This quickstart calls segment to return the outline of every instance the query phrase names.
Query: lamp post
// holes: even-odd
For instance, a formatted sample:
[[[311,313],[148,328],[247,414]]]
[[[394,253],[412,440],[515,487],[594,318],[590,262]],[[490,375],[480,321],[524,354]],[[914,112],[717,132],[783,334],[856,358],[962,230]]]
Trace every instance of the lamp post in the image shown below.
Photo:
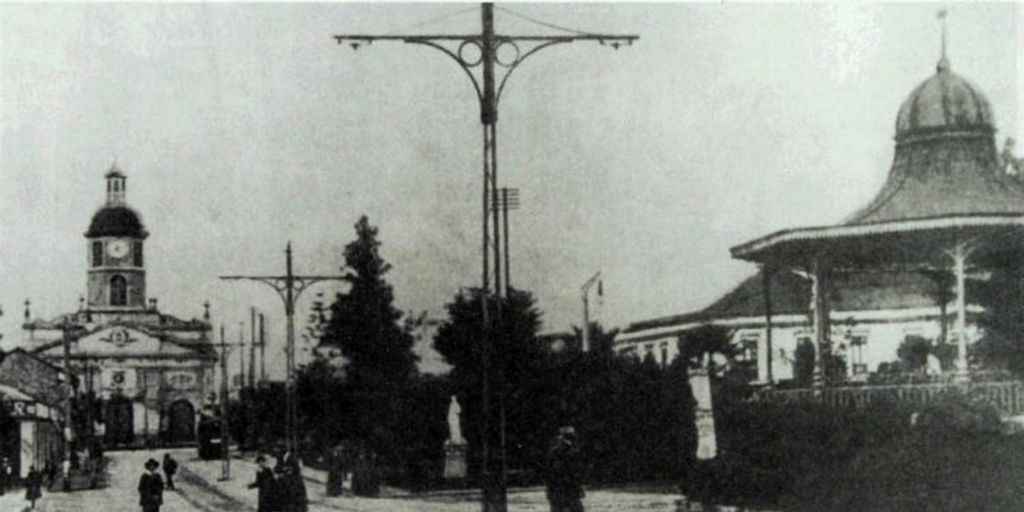
[[[333,36],[338,44],[347,44],[355,49],[375,41],[395,41],[426,46],[439,50],[456,62],[471,80],[480,106],[480,117],[483,129],[482,271],[481,302],[482,316],[481,343],[483,431],[482,443],[484,494],[483,506],[485,511],[503,512],[506,508],[505,492],[504,457],[502,452],[502,466],[495,489],[490,486],[489,413],[489,365],[491,337],[502,336],[502,306],[501,237],[498,208],[489,208],[489,204],[498,205],[499,199],[496,123],[498,119],[498,106],[502,92],[511,74],[525,59],[547,47],[579,41],[592,41],[615,48],[632,44],[639,36],[585,33],[576,31],[568,35],[546,36],[532,35],[510,36],[496,33],[494,25],[494,4],[484,2],[481,6],[481,32],[477,34],[457,35],[430,34],[401,36],[350,34]],[[487,301],[490,291],[489,248],[494,250],[494,287],[496,302],[496,332],[491,334]],[[493,222],[487,218],[493,212]]]
[[[227,276],[220,276],[221,280],[247,280],[259,282],[272,287],[278,294],[284,303],[286,318],[286,446],[288,451],[295,455],[296,441],[296,423],[297,419],[295,397],[295,335],[294,316],[295,304],[302,292],[310,286],[321,281],[340,281],[345,279],[341,276],[306,276],[294,275],[292,269],[292,251],[290,241],[286,247],[286,273],[282,276],[245,276],[241,275]]]

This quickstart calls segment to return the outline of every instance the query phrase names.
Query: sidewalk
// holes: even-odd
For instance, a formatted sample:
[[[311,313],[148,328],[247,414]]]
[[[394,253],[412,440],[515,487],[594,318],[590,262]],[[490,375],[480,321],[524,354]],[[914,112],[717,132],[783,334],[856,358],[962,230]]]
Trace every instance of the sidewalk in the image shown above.
[[[303,472],[311,512],[342,510],[349,512],[476,512],[480,510],[479,493],[468,492],[450,493],[442,492],[418,495],[387,496],[379,498],[371,498],[347,496],[326,497],[325,472],[303,467]],[[181,478],[186,478],[252,510],[257,508],[257,492],[246,487],[254,480],[257,465],[250,459],[231,459],[231,480],[219,481],[222,461],[205,461],[194,458],[181,460]],[[675,502],[680,496],[676,494],[658,494],[610,490],[597,490],[588,493],[584,501],[585,509],[591,512],[614,511],[636,511],[671,512],[675,510]],[[543,489],[538,488],[511,491],[508,496],[509,512],[547,512],[549,508]],[[400,492],[394,489],[393,494]]]

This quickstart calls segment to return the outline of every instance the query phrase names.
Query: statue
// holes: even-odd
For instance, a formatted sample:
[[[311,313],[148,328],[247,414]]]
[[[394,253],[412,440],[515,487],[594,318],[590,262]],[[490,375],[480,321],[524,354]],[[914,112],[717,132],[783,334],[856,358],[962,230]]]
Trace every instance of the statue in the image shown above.
[[[462,436],[460,422],[461,407],[455,395],[452,395],[447,418],[449,430],[449,434],[448,443],[461,445],[466,443],[465,439]]]

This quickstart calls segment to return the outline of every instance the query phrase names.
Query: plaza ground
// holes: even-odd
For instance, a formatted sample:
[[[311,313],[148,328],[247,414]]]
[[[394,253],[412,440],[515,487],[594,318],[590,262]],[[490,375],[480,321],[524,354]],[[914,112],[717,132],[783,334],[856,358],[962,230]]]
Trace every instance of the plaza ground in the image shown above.
[[[197,459],[195,449],[179,449],[168,451],[181,463],[177,482],[178,490],[165,492],[162,512],[252,512],[256,510],[257,493],[246,486],[255,479],[256,464],[250,459],[232,459],[230,478],[222,481],[222,461],[204,461]],[[480,508],[479,494],[472,492],[444,492],[412,495],[389,489],[382,498],[340,497],[327,497],[325,493],[326,474],[304,467],[304,476],[312,512],[328,512],[339,510],[354,512],[478,512]],[[127,452],[110,452],[110,484],[108,488],[67,493],[43,491],[43,498],[36,503],[36,510],[47,512],[135,511],[140,509],[136,487],[144,462],[150,458],[161,460],[165,451],[131,451]],[[587,512],[618,511],[673,511],[679,495],[639,490],[593,490],[588,493],[584,501]],[[529,488],[509,492],[509,512],[537,512],[549,510],[543,488]],[[23,489],[16,489],[0,497],[0,512],[19,512],[28,508]]]

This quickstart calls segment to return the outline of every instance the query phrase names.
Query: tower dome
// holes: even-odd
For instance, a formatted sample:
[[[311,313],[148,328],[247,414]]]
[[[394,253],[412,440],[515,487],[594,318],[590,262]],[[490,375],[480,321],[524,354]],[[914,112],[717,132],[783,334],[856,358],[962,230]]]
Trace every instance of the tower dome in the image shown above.
[[[985,135],[993,133],[994,120],[988,100],[980,90],[967,80],[951,71],[948,59],[944,57],[938,63],[936,74],[926,80],[914,89],[899,109],[896,122],[896,141],[911,139],[916,135],[929,135],[939,132],[964,132]]]
[[[143,239],[148,236],[138,214],[126,204],[126,177],[115,163],[105,176],[107,192],[106,204],[96,212],[93,216],[85,236],[89,238],[104,237],[129,237]]]

